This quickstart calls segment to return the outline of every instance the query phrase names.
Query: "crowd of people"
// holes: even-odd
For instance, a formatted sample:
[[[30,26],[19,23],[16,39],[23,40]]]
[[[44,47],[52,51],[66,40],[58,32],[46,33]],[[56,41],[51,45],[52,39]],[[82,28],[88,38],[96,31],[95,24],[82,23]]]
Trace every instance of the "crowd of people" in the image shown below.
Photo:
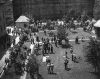
[[[30,31],[26,32],[28,31],[25,29],[14,27],[13,26],[14,30],[12,32],[11,29],[7,29],[7,32],[8,34],[11,33],[14,35],[12,36],[19,37],[19,40],[16,45],[16,39],[15,37],[12,41],[12,44],[10,48],[8,49],[9,51],[9,57],[6,57],[5,60],[5,65],[8,65],[6,66],[8,67],[4,66],[4,68],[3,69],[5,74],[8,75],[6,74],[10,73],[10,69],[13,68],[14,68],[14,71],[16,75],[21,75],[25,72],[23,71],[29,72],[26,62],[27,59],[28,61],[27,56],[29,56],[31,52],[30,50],[32,50],[25,45],[23,44],[28,41],[29,41],[33,43],[34,45],[34,41],[30,39],[33,39],[33,36],[31,36],[31,32]],[[26,29],[30,30],[29,28]]]
[[[41,49],[41,53],[44,57],[47,54],[54,54],[55,52],[54,53],[54,48],[53,43],[55,46],[55,47],[59,48],[60,40],[58,36],[54,34],[51,30],[58,26],[58,24],[59,21],[51,21],[50,20],[49,24],[50,26],[50,22],[51,22],[52,25],[52,22],[53,22],[53,25],[51,29],[50,29],[49,30],[51,32],[47,33],[46,30],[47,29],[49,28],[47,26],[48,24],[47,22],[47,25],[46,25],[42,26],[42,24],[40,28],[40,26],[40,25],[39,21],[33,24],[38,27],[36,29],[35,33],[33,30],[33,29],[34,28],[29,26],[28,28],[18,28],[15,26],[13,31],[10,30],[12,29],[8,29],[7,32],[8,33],[12,32],[13,35],[21,37],[20,38],[20,43],[19,41],[17,45],[15,42],[16,41],[15,39],[12,41],[13,47],[12,47],[8,50],[10,50],[10,56],[9,58],[5,58],[5,62],[7,66],[8,63],[8,67],[11,68],[13,65],[14,67],[16,75],[17,74],[21,74],[25,71],[29,71],[28,70],[25,65],[25,59],[26,61],[28,54],[29,56],[29,51],[30,49],[25,46],[24,43],[28,41],[32,42],[30,43],[36,45],[37,48],[36,50],[37,50],[36,54],[37,52],[38,54],[38,50],[37,49],[42,48]],[[64,20],[64,24],[63,27],[64,25],[67,29],[71,29],[73,28],[74,30],[79,26],[84,28],[84,31],[89,30],[87,29],[92,30],[93,28],[93,24],[92,20],[88,20],[83,22],[76,20],[70,19],[72,20],[68,20],[70,21],[66,23]],[[50,61],[52,60],[48,58],[46,59],[48,74],[53,74],[54,64]],[[39,29],[42,28],[43,28],[42,30],[44,31],[44,35],[46,36],[49,35],[49,38],[43,38],[45,37],[40,38],[37,34],[36,32],[39,32]],[[68,54],[66,50],[65,54],[66,58],[64,61],[65,71],[68,67],[68,63],[69,61],[67,55]],[[70,51],[72,57],[72,61],[76,62],[76,57],[74,52],[73,54],[73,46],[72,48],[71,46]],[[79,44],[79,37],[76,37],[75,39],[75,43],[78,44]],[[84,42],[84,38],[82,35],[82,42]],[[36,38],[36,41],[39,43],[35,43],[35,40],[34,35]],[[64,40],[68,41],[66,42],[69,43],[69,39],[66,40],[66,39]],[[42,41],[42,45],[40,44],[40,40]],[[17,60],[19,60],[18,57],[18,56],[20,57],[20,61]],[[4,68],[5,71],[8,70]],[[32,34],[33,32],[34,34],[33,36]]]
[[[9,58],[5,58],[5,62],[7,66],[8,63],[8,67],[6,68],[9,68],[4,71],[7,72],[7,70],[11,69],[10,68],[14,67],[15,73],[15,74],[19,75],[17,74],[21,75],[25,70],[25,60],[27,59],[28,51],[29,50],[26,46],[26,49],[23,43],[21,43],[21,41],[17,44],[16,45],[14,40],[12,44],[13,44],[13,47],[10,47],[9,50],[9,54],[10,54]],[[8,72],[9,72],[10,71],[8,71]]]

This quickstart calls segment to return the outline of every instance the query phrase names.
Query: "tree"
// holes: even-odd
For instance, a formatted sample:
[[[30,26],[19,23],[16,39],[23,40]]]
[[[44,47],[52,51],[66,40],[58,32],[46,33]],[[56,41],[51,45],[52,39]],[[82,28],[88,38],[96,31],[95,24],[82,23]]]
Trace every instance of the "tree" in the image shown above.
[[[31,54],[28,61],[27,68],[29,69],[30,75],[33,79],[34,79],[34,75],[37,74],[39,74],[39,62],[35,55],[36,54]]]
[[[92,64],[95,69],[95,72],[99,71],[100,67],[100,42],[97,42],[99,41],[92,39],[94,38],[90,38],[90,40],[89,44],[84,46],[84,51],[86,54],[87,61]]]
[[[84,10],[81,15],[81,19],[83,22],[87,20],[88,18],[87,14]]]
[[[58,38],[62,40],[65,39],[66,35],[66,27],[63,25],[59,25],[57,28],[57,34]]]

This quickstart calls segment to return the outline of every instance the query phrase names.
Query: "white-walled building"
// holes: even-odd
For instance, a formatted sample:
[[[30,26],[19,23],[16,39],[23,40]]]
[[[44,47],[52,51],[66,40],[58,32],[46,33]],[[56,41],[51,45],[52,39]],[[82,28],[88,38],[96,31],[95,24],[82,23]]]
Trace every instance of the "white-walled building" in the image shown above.
[[[27,17],[23,15],[21,16],[15,21],[16,25],[16,27],[22,28],[25,27],[29,26],[29,18],[27,18]]]

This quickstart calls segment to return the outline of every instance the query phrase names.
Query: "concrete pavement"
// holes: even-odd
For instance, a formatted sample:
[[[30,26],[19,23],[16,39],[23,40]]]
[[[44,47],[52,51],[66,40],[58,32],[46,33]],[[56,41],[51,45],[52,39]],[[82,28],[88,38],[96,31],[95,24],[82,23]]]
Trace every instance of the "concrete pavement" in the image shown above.
[[[1,73],[5,64],[5,60],[6,56],[8,59],[10,54],[9,55],[9,51],[5,51],[4,53],[5,53],[1,60],[0,61],[0,73]]]
[[[51,75],[47,73],[47,70],[46,63],[42,63],[42,65],[40,67],[40,73],[43,77],[45,79],[97,79],[96,76],[89,72],[93,72],[94,70],[91,65],[86,62],[85,61],[83,53],[81,51],[83,47],[82,48],[83,43],[79,44],[81,45],[76,45],[74,44],[73,48],[74,46],[74,51],[77,55],[77,57],[81,56],[81,60],[80,58],[79,63],[76,63],[72,62],[71,57],[71,55],[68,48],[67,50],[68,52],[68,56],[69,60],[68,58],[69,61],[68,66],[71,70],[68,71],[64,70],[64,59],[66,58],[62,57],[65,55],[65,51],[66,49],[63,49],[59,47],[59,48],[54,47],[54,53],[56,54],[49,54],[51,61],[52,62],[54,63],[54,73],[57,73],[52,75]]]
[[[71,75],[75,74],[75,72],[77,72],[77,70],[75,70],[75,72],[74,71],[71,72],[70,70],[69,73],[66,73],[66,71],[64,70],[64,64],[63,64],[63,61],[64,61],[63,55],[64,56],[64,54],[65,52],[64,49],[61,49],[61,48],[55,48],[56,49],[55,52],[57,53],[55,55],[50,55],[51,58],[55,66],[54,71],[56,73],[56,75],[49,75],[47,74],[47,69],[46,69],[46,66],[45,63],[44,64],[42,64],[42,66],[40,67],[40,72],[43,75],[44,79],[65,79],[65,78],[71,79],[71,78],[74,79],[74,77],[71,77]],[[69,67],[74,68],[75,69],[77,67],[77,65],[75,66],[75,64],[73,64],[73,62],[70,61],[69,63]],[[23,74],[23,76],[18,77],[19,79],[25,79],[27,74],[26,72]],[[75,41],[75,39],[71,39],[69,41]],[[80,65],[78,66],[81,69],[81,66]],[[76,75],[75,75],[75,79],[77,79]],[[85,40],[89,40],[89,39],[85,39]],[[40,31],[40,32],[43,32],[43,31]],[[79,40],[81,40],[80,38]],[[43,74],[42,72],[44,72]],[[66,77],[66,75],[68,76]],[[56,31],[56,30],[53,30]],[[42,42],[39,42],[42,43]],[[85,74],[85,71],[84,71]],[[56,58],[54,59],[54,58]],[[57,51],[56,51],[57,50]],[[69,55],[70,56],[70,55]],[[74,67],[75,67],[75,68]],[[79,72],[79,71],[78,71]],[[86,72],[87,72],[87,71]],[[74,72],[74,73],[73,72]],[[72,74],[73,73],[73,74]],[[79,73],[78,73],[79,74]],[[81,78],[81,77],[80,77]],[[12,78],[13,79],[13,78]],[[16,78],[17,79],[17,78]],[[83,78],[84,79],[84,78]],[[92,78],[91,79],[92,79]],[[94,78],[95,79],[95,78]]]
[[[42,62],[41,66],[40,67],[40,73],[43,77],[45,79],[97,79],[97,77],[90,72],[93,72],[94,70],[93,68],[90,63],[89,65],[86,61],[85,63],[86,58],[84,57],[84,53],[82,52],[83,46],[83,45],[88,43],[88,41],[82,42],[81,43],[81,39],[78,40],[80,40],[80,44],[76,44],[71,41],[75,41],[75,39],[74,39],[78,34],[79,36],[80,37],[81,37],[82,33],[86,38],[83,40],[89,40],[89,39],[88,37],[93,35],[90,34],[81,32],[81,33],[74,35],[68,37],[70,38],[69,42],[70,41],[69,43],[73,46],[74,50],[74,53],[76,53],[76,56],[79,58],[80,56],[80,59],[78,59],[79,61],[79,63],[76,63],[72,62],[71,57],[70,51],[69,48],[67,49],[68,55],[69,60],[68,67],[71,69],[68,71],[64,70],[64,61],[65,57],[64,59],[65,51],[66,49],[63,49],[59,47],[60,48],[56,48],[53,44],[54,49],[54,53],[56,54],[49,54],[49,56],[51,60],[54,64],[54,73],[56,74],[51,75],[47,73],[47,70],[46,63]],[[41,60],[40,61],[42,60],[42,56],[37,57]],[[44,33],[40,33],[40,38],[43,34]],[[48,35],[44,38],[47,38],[48,37],[49,39]]]

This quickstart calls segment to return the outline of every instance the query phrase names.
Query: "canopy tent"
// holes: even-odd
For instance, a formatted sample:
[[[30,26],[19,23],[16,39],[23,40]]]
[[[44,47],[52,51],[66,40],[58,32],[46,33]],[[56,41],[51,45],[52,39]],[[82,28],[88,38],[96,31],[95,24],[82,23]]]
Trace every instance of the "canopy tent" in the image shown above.
[[[100,27],[100,20],[99,20],[93,25],[96,27]]]
[[[29,26],[29,23],[30,19],[23,15],[22,15],[15,21],[16,23],[16,27],[25,27]]]

